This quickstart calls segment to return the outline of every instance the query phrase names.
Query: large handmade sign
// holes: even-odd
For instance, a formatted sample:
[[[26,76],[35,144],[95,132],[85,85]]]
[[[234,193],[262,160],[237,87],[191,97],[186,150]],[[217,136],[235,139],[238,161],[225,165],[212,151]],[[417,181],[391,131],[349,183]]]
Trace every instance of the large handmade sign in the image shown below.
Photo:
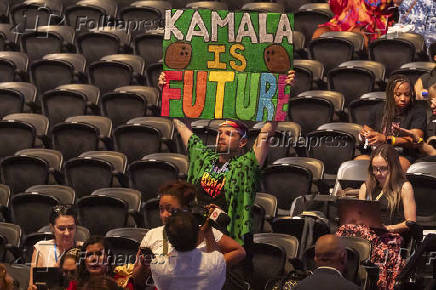
[[[164,69],[166,80],[162,95],[162,116],[215,119],[224,118],[259,121],[282,121],[286,119],[290,87],[285,85],[287,71],[291,69],[293,50],[292,40],[293,14],[218,11],[204,10],[166,10],[166,23],[163,46]]]

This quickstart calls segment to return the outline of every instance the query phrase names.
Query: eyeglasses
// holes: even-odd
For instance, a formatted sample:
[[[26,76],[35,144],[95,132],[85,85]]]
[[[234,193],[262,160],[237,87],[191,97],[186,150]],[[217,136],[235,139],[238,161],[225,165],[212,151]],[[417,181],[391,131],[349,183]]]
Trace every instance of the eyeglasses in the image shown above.
[[[377,173],[377,172],[382,174],[387,172],[388,170],[388,168],[386,167],[372,167],[372,171],[374,174]]]

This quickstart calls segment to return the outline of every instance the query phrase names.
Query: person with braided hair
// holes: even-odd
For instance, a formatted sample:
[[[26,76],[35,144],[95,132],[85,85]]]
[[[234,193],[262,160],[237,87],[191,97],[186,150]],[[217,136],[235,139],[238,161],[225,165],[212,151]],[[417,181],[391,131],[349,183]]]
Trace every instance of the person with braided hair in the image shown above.
[[[415,141],[410,135],[403,133],[399,128],[407,129],[412,131],[422,138],[426,130],[427,120],[425,106],[417,105],[412,85],[410,81],[405,75],[393,75],[388,82],[386,92],[386,102],[374,108],[370,116],[370,122],[364,126],[360,133],[359,138],[365,149],[374,149],[383,144],[389,144],[393,145],[400,155],[400,160],[401,166],[405,172],[410,164],[415,161],[417,153],[413,146]],[[369,155],[362,155],[355,158],[360,159],[369,160]]]

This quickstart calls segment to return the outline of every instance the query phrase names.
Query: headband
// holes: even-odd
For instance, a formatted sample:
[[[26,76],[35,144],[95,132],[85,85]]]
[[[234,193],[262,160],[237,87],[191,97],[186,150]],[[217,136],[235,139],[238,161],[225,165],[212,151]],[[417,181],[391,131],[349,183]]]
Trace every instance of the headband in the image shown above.
[[[242,139],[247,137],[245,128],[243,128],[237,123],[233,121],[225,121],[218,126],[220,127],[228,127],[235,128],[238,132]]]

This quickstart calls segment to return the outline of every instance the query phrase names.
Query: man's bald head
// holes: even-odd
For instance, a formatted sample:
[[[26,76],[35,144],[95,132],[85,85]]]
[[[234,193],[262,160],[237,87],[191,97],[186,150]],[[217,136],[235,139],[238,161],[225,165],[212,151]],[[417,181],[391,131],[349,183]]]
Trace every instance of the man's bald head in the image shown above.
[[[320,237],[317,241],[315,247],[315,261],[318,267],[325,266],[332,267],[342,272],[346,263],[346,252],[344,247],[340,239],[335,235],[329,234]]]

